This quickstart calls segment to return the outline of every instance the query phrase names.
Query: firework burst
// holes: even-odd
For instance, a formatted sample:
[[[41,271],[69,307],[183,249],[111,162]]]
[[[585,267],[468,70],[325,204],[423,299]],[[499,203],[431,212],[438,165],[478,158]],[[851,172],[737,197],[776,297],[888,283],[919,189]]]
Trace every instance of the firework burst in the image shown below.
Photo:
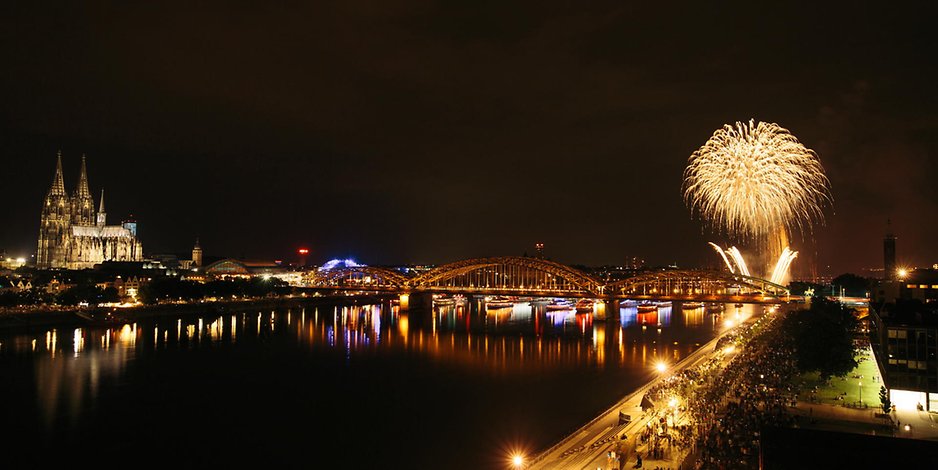
[[[803,145],[786,129],[776,124],[750,121],[748,123],[736,122],[735,126],[725,125],[716,131],[706,143],[692,154],[684,174],[683,195],[692,216],[696,215],[713,229],[736,239],[753,241],[760,245],[771,246],[777,250],[786,245],[789,234],[810,232],[815,222],[823,223],[823,208],[832,201],[828,180],[816,153]]]

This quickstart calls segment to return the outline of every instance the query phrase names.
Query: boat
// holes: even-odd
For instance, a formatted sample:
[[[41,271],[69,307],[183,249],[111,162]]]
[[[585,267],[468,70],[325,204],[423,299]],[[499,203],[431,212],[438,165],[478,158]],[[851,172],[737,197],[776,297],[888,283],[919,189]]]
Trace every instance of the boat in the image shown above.
[[[657,311],[658,306],[652,303],[642,303],[637,306],[638,312],[641,313],[646,313],[653,312]]]
[[[514,303],[512,300],[506,297],[493,297],[485,299],[485,304],[486,308],[494,309],[501,308],[508,308],[513,307]]]
[[[654,304],[658,307],[670,307],[672,306],[672,302],[670,301],[655,301]]]
[[[545,310],[550,311],[569,310],[575,308],[574,304],[570,301],[565,299],[553,299],[552,301],[545,305]]]
[[[578,313],[589,313],[593,311],[594,305],[592,300],[581,299],[576,303],[575,308]]]
[[[696,309],[704,307],[704,306],[703,302],[686,302],[682,304],[682,309]]]

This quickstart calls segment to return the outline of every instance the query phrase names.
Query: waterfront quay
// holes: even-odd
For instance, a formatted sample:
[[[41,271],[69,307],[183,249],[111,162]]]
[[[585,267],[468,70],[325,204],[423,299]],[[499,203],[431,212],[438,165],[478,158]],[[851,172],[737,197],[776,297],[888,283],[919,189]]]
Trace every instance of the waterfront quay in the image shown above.
[[[583,469],[610,468],[610,452],[615,452],[618,460],[625,460],[632,454],[641,451],[637,436],[656,419],[656,415],[642,410],[642,399],[662,378],[658,378],[635,391],[554,446],[535,457],[528,468],[535,469]],[[718,354],[713,348],[720,338],[715,338],[677,365],[676,370],[695,366]],[[620,419],[620,412],[632,418],[624,424]]]
[[[52,326],[118,326],[141,319],[164,316],[189,315],[198,315],[256,308],[284,308],[310,306],[321,304],[340,304],[344,305],[378,303],[392,299],[397,296],[379,293],[352,295],[342,293],[324,295],[318,294],[309,296],[290,295],[208,301],[191,301],[169,302],[120,308],[103,307],[30,306],[13,309],[7,308],[0,311],[0,329],[42,328]]]

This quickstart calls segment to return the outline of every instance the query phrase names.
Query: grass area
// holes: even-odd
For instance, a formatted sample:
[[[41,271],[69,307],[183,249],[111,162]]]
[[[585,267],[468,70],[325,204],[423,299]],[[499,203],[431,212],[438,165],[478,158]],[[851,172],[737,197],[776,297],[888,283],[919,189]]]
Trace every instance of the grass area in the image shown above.
[[[795,378],[795,383],[802,383],[801,392],[798,397],[799,401],[809,402],[814,398],[820,403],[828,404],[853,405],[861,403],[871,408],[876,408],[880,407],[879,393],[882,381],[873,353],[869,346],[858,351],[856,358],[859,363],[857,367],[844,377],[834,377],[827,383],[822,382],[817,373],[805,373]]]

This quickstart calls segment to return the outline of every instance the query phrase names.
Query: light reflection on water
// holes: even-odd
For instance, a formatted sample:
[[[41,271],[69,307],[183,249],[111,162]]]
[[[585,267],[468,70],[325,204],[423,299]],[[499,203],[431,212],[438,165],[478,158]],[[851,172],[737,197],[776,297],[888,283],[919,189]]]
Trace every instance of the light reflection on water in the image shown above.
[[[36,404],[46,430],[65,423],[76,424],[92,411],[102,389],[122,383],[130,367],[143,367],[138,359],[159,360],[166,353],[180,354],[205,353],[268,342],[283,343],[296,350],[321,355],[333,351],[342,355],[344,367],[355,367],[355,358],[376,355],[416,354],[452,368],[486,376],[524,376],[585,369],[620,370],[622,374],[644,374],[657,359],[680,360],[723,327],[725,317],[737,322],[755,310],[745,307],[738,318],[731,304],[721,315],[662,307],[652,314],[638,312],[636,306],[621,305],[619,322],[598,320],[590,313],[578,313],[574,310],[547,310],[544,303],[519,302],[509,307],[485,310],[477,301],[435,306],[431,311],[402,311],[392,304],[305,307],[287,310],[232,312],[214,315],[146,319],[114,327],[56,328],[35,332],[0,332],[0,357],[6,363],[32,363]]]

